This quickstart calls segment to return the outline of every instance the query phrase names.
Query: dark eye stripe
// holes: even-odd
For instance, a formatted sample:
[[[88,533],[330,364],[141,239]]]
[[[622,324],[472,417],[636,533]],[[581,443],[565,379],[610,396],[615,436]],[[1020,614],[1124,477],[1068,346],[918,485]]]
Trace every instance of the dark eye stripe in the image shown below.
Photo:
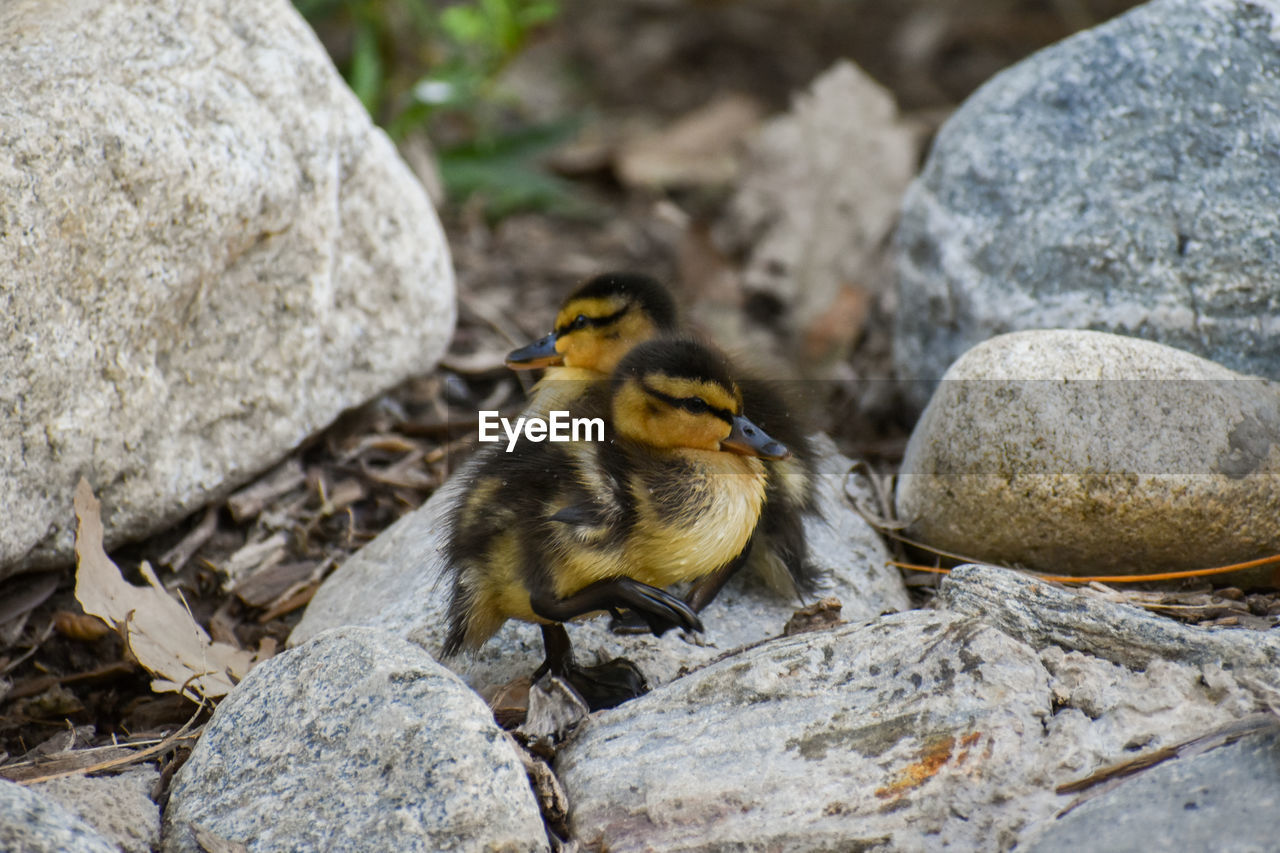
[[[562,335],[574,330],[588,326],[597,327],[608,325],[618,320],[629,310],[631,306],[626,306],[614,313],[606,316],[597,318],[580,315],[573,320],[555,329],[555,334]],[[581,325],[576,321],[580,318],[584,321]]]
[[[675,408],[680,408],[695,414],[709,413],[727,423],[732,424],[734,415],[731,411],[721,408],[712,406],[700,397],[681,398],[669,395],[654,388],[642,380],[640,383],[641,387],[645,392]],[[699,408],[699,403],[706,408]]]

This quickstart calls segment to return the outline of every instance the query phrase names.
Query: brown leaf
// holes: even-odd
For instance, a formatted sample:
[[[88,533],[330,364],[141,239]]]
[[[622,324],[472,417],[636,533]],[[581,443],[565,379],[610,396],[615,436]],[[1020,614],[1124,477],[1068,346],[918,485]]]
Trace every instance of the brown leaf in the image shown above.
[[[104,551],[100,504],[83,478],[77,487],[74,502],[78,522],[75,545],[77,564],[75,595],[86,613],[100,617],[119,631],[131,653],[146,670],[156,676],[151,688],[157,692],[181,692],[194,700],[223,696],[247,673],[252,663],[252,654],[212,642],[185,607],[166,592],[146,563],[141,569],[150,586],[136,587],[126,581]]]
[[[54,613],[53,621],[54,627],[60,634],[69,638],[87,642],[95,641],[111,633],[112,628],[98,617],[87,614],[64,610],[60,610]]]
[[[743,95],[727,95],[693,111],[662,131],[627,143],[617,155],[616,169],[622,182],[631,187],[718,186],[728,184],[737,173],[740,159],[737,148],[762,119],[762,109],[756,101]]]

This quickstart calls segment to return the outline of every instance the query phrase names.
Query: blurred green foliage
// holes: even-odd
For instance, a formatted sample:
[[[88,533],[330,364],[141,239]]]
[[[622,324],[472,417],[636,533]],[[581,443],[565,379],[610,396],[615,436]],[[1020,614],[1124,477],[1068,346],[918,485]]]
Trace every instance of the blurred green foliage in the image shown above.
[[[568,119],[532,126],[502,87],[502,75],[540,29],[554,23],[560,12],[558,0],[467,0],[458,3],[439,0],[294,0],[295,5],[313,26],[347,81],[373,118],[398,142],[417,131],[426,133],[437,153],[441,176],[451,202],[459,203],[479,194],[491,219],[527,208],[571,214],[583,209],[568,183],[547,172],[540,164],[547,152],[573,135],[577,122]]]

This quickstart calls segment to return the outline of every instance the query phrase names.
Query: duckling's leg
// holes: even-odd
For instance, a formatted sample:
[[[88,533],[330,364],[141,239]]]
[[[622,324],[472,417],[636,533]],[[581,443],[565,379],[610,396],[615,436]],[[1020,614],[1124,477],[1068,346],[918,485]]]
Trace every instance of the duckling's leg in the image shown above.
[[[648,685],[641,671],[630,661],[620,658],[591,667],[584,667],[576,664],[567,632],[562,624],[541,625],[546,658],[542,665],[533,675],[534,680],[548,672],[566,681],[579,695],[592,711],[615,707],[623,702],[647,693]]]
[[[584,614],[601,610],[609,610],[617,616],[619,608],[625,608],[640,616],[654,635],[660,636],[667,630],[677,627],[699,632],[704,630],[701,620],[684,602],[660,589],[628,578],[597,581],[570,596],[561,598],[545,592],[532,594],[530,598],[531,607],[535,614],[551,621],[564,622]]]
[[[687,594],[684,603],[693,613],[700,613],[716,596],[732,576],[746,564],[751,548],[751,540],[739,555],[711,574],[703,577]],[[646,627],[644,617],[633,610],[623,613],[615,613],[609,629],[614,633],[624,635],[645,633]]]
[[[686,603],[694,612],[699,613],[711,603],[727,583],[746,563],[750,553],[753,540],[752,538],[739,555],[716,571],[700,580],[689,592],[686,598]]]

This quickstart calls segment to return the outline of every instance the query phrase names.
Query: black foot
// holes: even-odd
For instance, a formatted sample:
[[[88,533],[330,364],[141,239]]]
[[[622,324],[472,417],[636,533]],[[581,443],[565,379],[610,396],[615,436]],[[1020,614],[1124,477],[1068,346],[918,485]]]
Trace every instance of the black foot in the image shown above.
[[[580,666],[575,662],[567,632],[562,624],[541,626],[547,658],[533,676],[535,681],[543,674],[548,672],[562,679],[576,691],[591,711],[611,708],[648,692],[648,685],[641,671],[630,661],[619,658],[591,667]]]
[[[562,676],[578,693],[592,711],[610,708],[645,694],[649,690],[646,680],[640,670],[629,660],[617,658],[595,666],[587,667],[574,665]]]

